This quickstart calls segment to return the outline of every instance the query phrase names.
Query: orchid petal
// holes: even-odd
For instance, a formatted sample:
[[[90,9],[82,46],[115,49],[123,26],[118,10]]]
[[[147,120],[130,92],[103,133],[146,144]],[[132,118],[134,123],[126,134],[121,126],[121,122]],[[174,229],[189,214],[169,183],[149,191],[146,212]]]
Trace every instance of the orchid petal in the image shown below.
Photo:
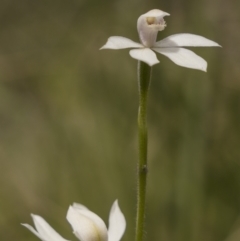
[[[75,208],[81,210],[90,210],[85,206],[83,205],[78,203],[74,203],[73,206]]]
[[[157,9],[152,9],[154,10],[151,10],[146,13],[140,16],[154,17],[161,18],[162,18],[166,16],[170,16],[170,14],[161,10]]]
[[[33,215],[32,213],[31,217],[32,216],[36,229],[36,230],[31,226],[27,224],[21,224],[30,230],[32,232],[39,238],[44,241],[69,241],[65,239],[54,230],[43,218],[37,215]]]
[[[106,44],[99,49],[117,49],[134,48],[139,48],[143,47],[143,45],[139,43],[137,43],[127,38],[119,36],[111,36],[113,37],[109,37]]]
[[[28,229],[40,239],[43,241],[49,241],[45,239],[30,225],[28,224],[20,224],[22,225]]]
[[[151,49],[147,48],[144,48],[140,49],[136,49],[130,50],[130,53],[129,51],[131,57],[138,60],[142,61],[146,63],[150,66],[152,66],[160,62],[157,58],[156,55]]]
[[[80,209],[73,206],[70,206],[67,215],[67,219],[68,221],[71,225],[77,238],[78,238],[82,241],[107,241],[107,230],[106,226],[101,218],[94,213],[88,210],[84,209]]]
[[[137,27],[139,35],[140,40],[143,45],[147,47],[152,47],[156,41],[158,31],[163,31],[166,26],[164,19],[163,20],[164,16],[168,16],[171,15],[167,13],[157,9],[153,9],[144,14],[139,17],[137,23]]]
[[[118,205],[118,201],[116,200],[113,204],[111,209],[110,212],[109,220],[108,237],[108,241],[119,241],[123,235],[126,227],[126,222],[125,218]]]
[[[89,210],[84,206],[80,204],[77,204],[76,206],[76,202],[73,206],[73,208],[80,214],[78,215],[83,215],[93,222],[95,226],[101,230],[105,230],[107,229],[105,224],[101,218],[96,214]]]
[[[186,67],[189,68],[198,69],[206,72],[207,67],[207,63],[204,59],[197,55],[193,52],[187,49],[181,48],[153,48],[155,51],[166,56],[176,64],[180,66]]]
[[[192,34],[174,34],[176,35],[172,35],[162,40],[155,43],[154,46],[155,47],[182,47],[180,46],[205,47],[209,46],[213,47],[215,46],[217,47],[221,47],[219,44],[213,41],[201,36]]]

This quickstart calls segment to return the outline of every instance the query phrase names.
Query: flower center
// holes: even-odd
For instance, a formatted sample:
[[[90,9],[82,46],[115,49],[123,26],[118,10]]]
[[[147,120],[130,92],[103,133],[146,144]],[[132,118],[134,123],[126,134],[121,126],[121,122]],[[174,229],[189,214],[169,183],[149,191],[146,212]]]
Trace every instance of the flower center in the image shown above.
[[[155,19],[157,18],[154,17],[148,17],[146,18],[148,25],[151,25],[155,23]]]
[[[165,29],[166,25],[166,24],[163,18],[161,17],[162,18],[152,17],[146,17],[146,21],[149,27],[152,28],[157,31],[161,31]]]

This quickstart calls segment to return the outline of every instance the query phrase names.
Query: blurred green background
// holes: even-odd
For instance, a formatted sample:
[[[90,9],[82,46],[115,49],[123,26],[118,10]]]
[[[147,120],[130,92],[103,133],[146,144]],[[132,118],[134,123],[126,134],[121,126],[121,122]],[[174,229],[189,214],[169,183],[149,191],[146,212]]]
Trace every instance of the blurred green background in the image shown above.
[[[68,206],[73,202],[79,202],[89,207],[107,222],[110,208],[116,197],[127,220],[127,229],[122,241],[132,241],[134,236],[136,190],[137,130],[136,124],[138,103],[136,72],[137,61],[129,57],[128,50],[114,51],[98,51],[110,35],[120,35],[139,41],[135,23],[140,15],[156,7],[172,15],[165,18],[168,27],[158,35],[160,39],[172,34],[184,32],[202,35],[219,43],[224,48],[196,48],[192,50],[208,61],[208,73],[179,67],[162,55],[157,55],[161,63],[153,67],[153,75],[149,99],[148,119],[149,131],[149,169],[146,228],[146,240],[159,241],[240,241],[240,49],[239,16],[240,4],[239,0],[191,0],[140,0],[104,0],[44,0],[40,1],[20,0],[1,0],[0,17],[0,240],[16,240],[33,241],[39,239],[20,225],[21,222],[33,224],[29,213],[42,215],[65,239],[76,240],[65,218]]]

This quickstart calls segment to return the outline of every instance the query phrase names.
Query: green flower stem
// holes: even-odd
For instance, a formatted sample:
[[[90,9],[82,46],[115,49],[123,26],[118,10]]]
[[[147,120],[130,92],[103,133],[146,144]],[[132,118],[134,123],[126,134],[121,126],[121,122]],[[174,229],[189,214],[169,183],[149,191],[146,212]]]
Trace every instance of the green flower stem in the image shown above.
[[[138,76],[139,96],[139,100],[138,123],[138,127],[139,149],[139,155],[137,179],[138,179],[137,188],[137,204],[136,227],[136,237],[135,241],[142,241],[143,239],[144,229],[145,207],[146,194],[147,176],[148,167],[147,166],[147,145],[148,141],[147,130],[146,118],[147,110],[147,99],[151,76],[151,67],[143,62],[139,61],[138,64]]]

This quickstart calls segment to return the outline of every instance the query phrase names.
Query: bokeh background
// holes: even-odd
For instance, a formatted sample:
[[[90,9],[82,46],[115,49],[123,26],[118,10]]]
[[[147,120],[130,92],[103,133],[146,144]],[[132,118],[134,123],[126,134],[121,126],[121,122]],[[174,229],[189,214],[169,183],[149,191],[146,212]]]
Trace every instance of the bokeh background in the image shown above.
[[[158,35],[159,39],[175,33],[192,33],[204,36],[221,44],[224,48],[195,48],[194,51],[208,61],[208,73],[177,66],[165,57],[158,55],[161,64],[154,66],[149,101],[148,117],[149,133],[149,169],[146,228],[146,240],[159,241],[240,241],[240,43],[239,22],[240,1],[236,0],[147,0],[49,0],[36,1],[24,0],[1,0],[0,15],[0,240],[10,241],[14,240],[35,241],[36,237],[19,224],[32,222],[30,213],[42,215],[65,239],[76,240],[65,217],[69,205],[73,202],[82,202],[107,222],[110,206],[117,197],[127,220],[127,230],[122,241],[132,241],[134,237],[136,190],[137,132],[136,126],[138,99],[136,73],[137,61],[129,57],[128,50],[114,51],[98,51],[110,35],[125,36],[137,41],[136,20],[142,14],[156,7],[172,14],[165,18],[168,27]]]

